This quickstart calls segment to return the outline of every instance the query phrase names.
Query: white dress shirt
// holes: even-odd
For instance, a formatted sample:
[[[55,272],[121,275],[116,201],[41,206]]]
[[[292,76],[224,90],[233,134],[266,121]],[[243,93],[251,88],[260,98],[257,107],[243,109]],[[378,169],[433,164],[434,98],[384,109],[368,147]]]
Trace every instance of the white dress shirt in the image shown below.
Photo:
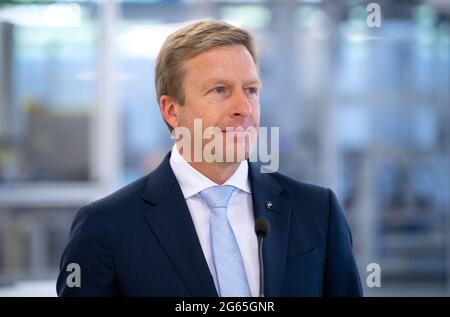
[[[254,230],[255,223],[250,185],[248,177],[248,163],[246,160],[241,162],[238,168],[235,172],[223,185],[230,185],[238,188],[233,193],[229,201],[227,212],[229,221],[239,246],[248,281],[251,294],[254,297],[259,296],[259,261],[257,237]],[[205,257],[210,270],[213,277],[216,289],[218,290],[218,285],[212,253],[211,249],[209,232],[210,228],[210,209],[199,195],[201,191],[212,186],[217,186],[217,184],[192,167],[180,154],[175,143],[172,149],[170,160],[170,164],[180,186],[185,199],[192,219]]]

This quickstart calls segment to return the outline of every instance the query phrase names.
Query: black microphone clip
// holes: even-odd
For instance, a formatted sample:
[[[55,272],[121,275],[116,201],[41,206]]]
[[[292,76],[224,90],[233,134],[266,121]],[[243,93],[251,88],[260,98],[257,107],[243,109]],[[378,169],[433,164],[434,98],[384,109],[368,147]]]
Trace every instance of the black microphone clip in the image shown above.
[[[260,278],[260,297],[264,297],[264,274],[263,255],[262,248],[263,244],[263,240],[268,234],[270,230],[270,225],[267,219],[263,217],[260,217],[256,219],[255,224],[255,232],[257,235],[258,242],[259,264],[260,270],[259,274]]]

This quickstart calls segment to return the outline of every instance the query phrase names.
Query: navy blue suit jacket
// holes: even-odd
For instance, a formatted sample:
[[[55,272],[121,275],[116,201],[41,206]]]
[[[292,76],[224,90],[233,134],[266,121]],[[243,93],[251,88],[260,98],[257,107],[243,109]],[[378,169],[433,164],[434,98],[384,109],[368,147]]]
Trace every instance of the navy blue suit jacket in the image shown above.
[[[184,197],[169,163],[170,152],[152,173],[132,183],[107,197],[81,208],[74,219],[68,241],[62,256],[57,284],[58,296],[218,296]],[[362,296],[360,279],[352,252],[352,238],[346,221],[336,198],[331,190],[298,182],[279,173],[260,173],[260,166],[249,162],[249,174],[255,218],[263,216],[270,222],[270,232],[263,244],[265,288],[265,296]],[[69,287],[66,282],[71,271],[66,268],[71,262],[80,265],[80,287]],[[267,200],[274,204],[271,209],[266,208]]]

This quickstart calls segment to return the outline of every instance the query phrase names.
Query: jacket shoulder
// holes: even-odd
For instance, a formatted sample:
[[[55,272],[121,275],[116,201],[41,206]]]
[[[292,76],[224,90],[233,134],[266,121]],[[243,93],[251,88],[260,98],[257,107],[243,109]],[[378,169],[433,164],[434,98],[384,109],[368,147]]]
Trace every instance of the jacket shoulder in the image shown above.
[[[117,213],[123,214],[123,210],[129,212],[136,209],[136,208],[142,201],[141,197],[142,197],[146,182],[147,182],[149,175],[147,175],[138,179],[127,185],[102,198],[92,202],[85,206],[84,209],[97,212],[101,218],[107,217],[108,218],[113,215]]]

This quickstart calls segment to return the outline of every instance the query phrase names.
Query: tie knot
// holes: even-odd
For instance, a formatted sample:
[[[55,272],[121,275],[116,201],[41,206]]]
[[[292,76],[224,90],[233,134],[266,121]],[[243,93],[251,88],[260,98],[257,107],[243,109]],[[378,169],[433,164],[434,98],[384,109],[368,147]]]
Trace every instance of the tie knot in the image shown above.
[[[200,192],[200,195],[202,198],[211,209],[218,208],[227,208],[229,200],[230,200],[231,196],[235,189],[235,187],[228,185],[222,185],[220,186],[213,186],[206,189]]]

